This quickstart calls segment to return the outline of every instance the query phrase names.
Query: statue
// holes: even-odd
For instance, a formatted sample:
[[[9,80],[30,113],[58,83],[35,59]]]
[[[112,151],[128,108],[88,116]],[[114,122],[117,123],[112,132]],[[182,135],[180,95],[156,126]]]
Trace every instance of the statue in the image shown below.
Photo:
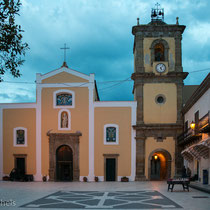
[[[62,112],[61,117],[61,128],[68,128],[68,116],[66,112]]]

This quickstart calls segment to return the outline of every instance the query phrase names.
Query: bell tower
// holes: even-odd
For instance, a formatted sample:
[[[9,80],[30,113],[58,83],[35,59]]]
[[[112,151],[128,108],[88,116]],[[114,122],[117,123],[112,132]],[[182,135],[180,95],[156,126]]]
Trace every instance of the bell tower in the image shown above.
[[[180,156],[176,142],[177,136],[182,132],[183,124],[181,112],[182,106],[182,97],[183,81],[189,73],[183,72],[182,61],[182,49],[181,47],[182,35],[185,29],[185,25],[179,25],[178,18],[176,20],[175,24],[168,24],[164,22],[164,9],[159,8],[160,4],[156,4],[155,8],[151,10],[151,22],[147,24],[140,24],[137,18],[137,25],[132,27],[132,33],[134,36],[134,44],[133,48],[134,58],[134,72],[131,77],[134,81],[133,91],[135,99],[137,102],[137,122],[134,127],[136,131],[136,180],[152,179],[151,164],[152,158],[154,154],[162,154],[165,158],[165,167],[160,174],[160,181],[161,179],[161,173],[165,173],[164,178],[170,177],[179,174],[182,166],[182,160]]]

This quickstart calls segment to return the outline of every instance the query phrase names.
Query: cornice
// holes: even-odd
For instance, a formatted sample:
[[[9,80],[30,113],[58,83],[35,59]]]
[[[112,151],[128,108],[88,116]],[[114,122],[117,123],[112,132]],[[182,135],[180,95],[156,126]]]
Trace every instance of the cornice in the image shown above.
[[[138,124],[133,126],[134,129],[137,130],[171,130],[171,129],[175,130],[179,129],[183,129],[183,124],[171,123],[168,123],[164,124]]]
[[[199,100],[202,96],[210,87],[210,73],[209,73],[200,85],[195,91],[192,95],[188,100],[182,110],[183,115],[184,114]]]
[[[151,72],[151,73],[146,72],[142,73],[137,72],[132,74],[131,79],[135,81],[137,83],[157,83],[155,82],[161,83],[159,82],[166,83],[164,82],[168,83],[173,82],[180,83],[180,79],[181,81],[183,80],[187,77],[188,73],[189,72],[169,72],[168,74],[164,75],[158,75],[154,73]]]
[[[145,25],[141,25],[133,26],[132,29],[132,34],[135,35],[142,35],[144,37],[156,37],[156,35],[158,36],[160,32],[162,32],[164,37],[166,36],[171,37],[176,37],[178,35],[182,35],[186,27],[187,26],[181,25],[162,25],[152,25],[149,24]]]

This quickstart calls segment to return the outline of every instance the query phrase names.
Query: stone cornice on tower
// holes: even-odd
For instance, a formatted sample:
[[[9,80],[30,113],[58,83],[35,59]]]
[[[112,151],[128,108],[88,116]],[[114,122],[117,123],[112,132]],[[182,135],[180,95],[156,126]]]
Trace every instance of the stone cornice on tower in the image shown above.
[[[179,25],[175,24],[167,25],[169,24],[163,25],[156,25],[144,24],[146,25],[141,25],[133,26],[132,29],[132,34],[135,35],[144,35],[144,37],[158,37],[162,36],[167,37],[174,37],[178,34],[177,33],[181,35],[184,31],[186,27],[185,25]]]

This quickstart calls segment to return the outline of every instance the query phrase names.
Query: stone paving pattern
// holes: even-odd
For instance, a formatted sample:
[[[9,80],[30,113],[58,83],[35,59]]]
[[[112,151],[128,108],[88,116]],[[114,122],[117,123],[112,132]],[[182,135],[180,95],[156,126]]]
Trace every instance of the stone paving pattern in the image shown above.
[[[58,208],[79,209],[83,208],[88,209],[104,209],[106,208],[113,209],[164,209],[183,208],[177,204],[164,196],[158,191],[147,190],[145,191],[116,191],[112,192],[90,191],[59,191],[29,203],[20,207],[33,208]]]
[[[141,182],[80,182],[20,182],[0,181],[0,201],[13,201],[13,205],[5,206],[0,204],[0,210],[8,209],[9,210],[30,210],[34,209],[49,210],[49,209],[56,210],[56,209],[61,210],[61,207],[48,208],[42,204],[41,208],[35,207],[25,207],[29,204],[39,205],[42,203],[37,203],[41,200],[45,202],[45,198],[46,199],[49,199],[47,205],[53,200],[53,202],[62,203],[63,200],[60,202],[53,199],[51,201],[48,196],[57,196],[62,193],[70,193],[81,192],[90,197],[90,201],[93,195],[87,194],[88,192],[93,193],[103,193],[107,192],[112,193],[123,193],[122,198],[125,193],[122,192],[132,193],[135,192],[139,194],[138,200],[141,202],[138,204],[143,204],[152,205],[151,209],[169,209],[173,210],[177,209],[192,210],[209,210],[210,204],[210,194],[205,193],[192,188],[190,188],[189,192],[183,190],[181,185],[175,186],[174,192],[169,192],[167,189],[167,185],[166,181],[157,181],[147,182],[149,181]],[[159,199],[167,203],[161,203],[161,207],[154,208],[154,205],[159,205],[158,199],[154,199],[150,199],[151,196],[160,196],[164,199]],[[163,205],[169,205],[169,200],[171,205],[179,204],[178,208],[172,207],[163,207]],[[113,205],[106,206],[103,210],[118,209],[112,207]],[[142,197],[147,196],[150,198],[144,201],[140,199],[140,191]],[[152,192],[155,194],[150,196],[145,192]],[[119,199],[115,197],[109,196],[113,200],[117,200]],[[74,203],[83,206],[80,209],[84,209],[84,204]],[[89,208],[94,210],[99,209],[92,206]],[[127,197],[119,200],[122,200],[128,202]],[[73,208],[78,210],[79,208]],[[58,200],[60,198],[55,198]],[[103,208],[98,208],[101,210]],[[99,196],[94,195],[95,197]],[[132,202],[135,203],[135,200]],[[72,208],[69,210],[73,210]]]

